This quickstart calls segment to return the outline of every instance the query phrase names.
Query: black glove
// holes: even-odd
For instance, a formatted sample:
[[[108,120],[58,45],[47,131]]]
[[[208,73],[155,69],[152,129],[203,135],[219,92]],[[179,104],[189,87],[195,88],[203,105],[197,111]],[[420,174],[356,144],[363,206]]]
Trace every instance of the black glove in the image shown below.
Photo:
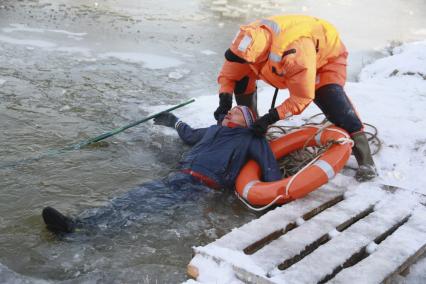
[[[274,107],[274,109],[270,109],[268,113],[264,115],[254,122],[253,127],[252,125],[252,130],[256,136],[260,137],[266,134],[268,126],[274,123],[280,119],[277,111]]]
[[[214,117],[218,122],[221,117],[223,118],[228,112],[232,107],[232,94],[226,93],[221,93],[219,96],[220,99],[218,108],[216,110],[214,113]]]
[[[161,113],[157,116],[154,119],[154,124],[159,125],[161,125],[169,127],[174,128],[176,123],[178,120],[178,118],[173,114],[169,112],[165,112]]]

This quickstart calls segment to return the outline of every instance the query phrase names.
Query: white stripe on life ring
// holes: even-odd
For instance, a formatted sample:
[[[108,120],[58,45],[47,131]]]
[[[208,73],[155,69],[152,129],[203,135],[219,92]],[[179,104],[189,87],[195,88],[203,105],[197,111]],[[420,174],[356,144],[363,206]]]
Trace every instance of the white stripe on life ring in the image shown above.
[[[321,138],[323,131],[319,131],[315,136],[315,141],[317,146],[322,146],[321,142]]]
[[[244,189],[243,190],[243,194],[242,194],[244,199],[247,200],[248,200],[248,195],[250,190],[253,186],[255,184],[260,181],[258,180],[253,180],[251,181],[245,185]]]
[[[320,159],[321,160],[317,160],[313,165],[317,166],[318,167],[327,175],[328,179],[328,180],[332,179],[335,175],[334,169],[333,168],[329,163],[325,161]]]

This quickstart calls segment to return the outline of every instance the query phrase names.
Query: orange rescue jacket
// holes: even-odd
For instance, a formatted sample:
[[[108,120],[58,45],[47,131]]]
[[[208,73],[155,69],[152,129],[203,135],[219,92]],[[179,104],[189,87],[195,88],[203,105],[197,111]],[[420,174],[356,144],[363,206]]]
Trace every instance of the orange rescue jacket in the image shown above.
[[[346,59],[347,55],[346,48],[340,40],[338,32],[329,22],[309,16],[299,15],[282,15],[280,16],[273,16],[266,19],[256,21],[248,25],[242,26],[231,46],[231,51],[248,62],[242,64],[226,60],[219,75],[220,92],[233,93],[236,82],[245,76],[250,75],[262,80],[279,89],[289,88],[290,96],[277,108],[280,118],[283,119],[294,114],[300,114],[314,98],[316,84],[318,88],[317,70],[328,64],[333,63],[345,68],[336,68],[335,72],[343,72],[336,83],[344,84],[346,73]]]

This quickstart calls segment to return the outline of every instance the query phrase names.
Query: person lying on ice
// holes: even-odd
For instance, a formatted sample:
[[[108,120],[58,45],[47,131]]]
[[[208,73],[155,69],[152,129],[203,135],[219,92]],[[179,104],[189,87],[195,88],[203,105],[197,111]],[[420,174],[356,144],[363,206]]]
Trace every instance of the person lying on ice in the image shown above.
[[[299,114],[313,101],[323,112],[328,120],[347,131],[354,141],[353,152],[358,163],[359,167],[355,176],[358,181],[363,181],[371,179],[377,175],[375,166],[366,137],[363,130],[363,125],[354,107],[346,95],[343,87],[346,80],[346,67],[348,53],[336,30],[330,23],[317,18],[301,15],[277,15],[241,26],[229,49],[225,53],[226,59],[218,77],[218,82],[220,86],[219,95],[219,106],[214,113],[216,119],[232,107],[232,96],[234,92],[237,104],[248,106],[257,114],[257,104],[256,81],[260,79],[279,89],[289,89],[290,96],[278,107],[270,109],[268,113],[257,120],[254,125],[254,129],[258,136],[266,133],[268,125],[291,116]]]
[[[236,178],[243,165],[250,159],[256,160],[261,167],[264,181],[275,181],[282,178],[277,162],[265,138],[255,136],[250,128],[253,124],[255,116],[247,106],[236,106],[225,115],[220,125],[214,125],[207,128],[194,129],[180,120],[171,113],[164,113],[154,119],[155,124],[171,127],[176,129],[180,137],[185,143],[193,146],[189,152],[184,155],[180,162],[181,171],[171,174],[160,181],[154,181],[146,183],[112,200],[109,205],[85,212],[76,218],[67,217],[50,206],[43,209],[42,216],[46,225],[49,230],[60,233],[70,233],[77,230],[88,231],[100,228],[119,227],[140,216],[148,214],[155,214],[162,210],[166,210],[200,192],[202,193],[207,187],[215,189],[233,189]]]

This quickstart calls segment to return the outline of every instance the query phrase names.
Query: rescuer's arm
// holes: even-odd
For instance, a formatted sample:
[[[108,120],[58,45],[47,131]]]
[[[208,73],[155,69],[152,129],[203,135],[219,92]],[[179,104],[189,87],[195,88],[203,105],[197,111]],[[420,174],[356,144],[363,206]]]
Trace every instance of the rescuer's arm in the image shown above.
[[[299,114],[311,103],[315,96],[316,62],[316,51],[315,46],[311,39],[305,38],[301,38],[289,46],[289,48],[294,48],[296,52],[283,58],[283,70],[285,73],[284,79],[289,90],[290,96],[280,105],[276,108],[280,119],[284,119],[290,116]]]
[[[216,120],[219,121],[221,116],[225,115],[232,107],[232,98],[235,88],[236,82],[240,80],[245,76],[250,73],[251,70],[249,65],[245,63],[241,58],[235,57],[228,50],[225,54],[225,61],[219,74],[218,78],[218,82],[220,86],[219,93],[219,105],[214,114]]]

